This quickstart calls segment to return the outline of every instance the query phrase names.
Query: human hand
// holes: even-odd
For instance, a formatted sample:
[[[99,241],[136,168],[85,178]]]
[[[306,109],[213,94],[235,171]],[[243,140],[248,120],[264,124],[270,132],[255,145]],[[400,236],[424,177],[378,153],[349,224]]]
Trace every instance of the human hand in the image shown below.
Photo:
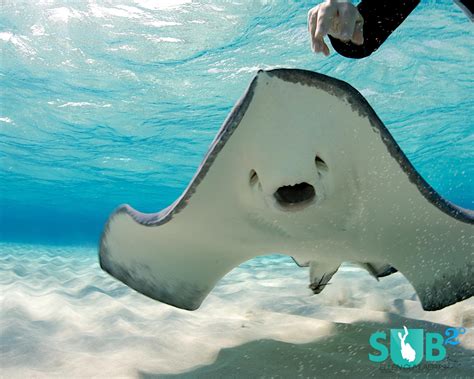
[[[325,42],[324,37],[329,34],[333,37],[343,41],[350,41],[358,45],[362,45],[364,41],[363,34],[363,19],[355,6],[349,2],[341,2],[337,0],[327,0],[308,11],[308,28],[311,38],[312,50],[316,53],[322,52],[325,56],[329,56],[329,48]]]

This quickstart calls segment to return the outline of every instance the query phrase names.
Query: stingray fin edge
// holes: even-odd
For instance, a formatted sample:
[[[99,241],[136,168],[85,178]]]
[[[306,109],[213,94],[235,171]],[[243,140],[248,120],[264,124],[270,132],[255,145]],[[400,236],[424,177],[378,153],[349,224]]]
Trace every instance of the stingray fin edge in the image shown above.
[[[456,303],[474,296],[474,283],[472,279],[474,276],[474,264],[467,264],[462,270],[458,270],[457,272],[444,275],[440,278],[435,279],[432,283],[412,283],[414,286],[421,303],[424,310],[429,311],[434,311],[439,310]]]
[[[109,274],[134,290],[148,297],[163,303],[182,309],[192,311],[198,309],[210,291],[209,289],[197,288],[189,283],[183,282],[179,284],[173,283],[172,288],[169,284],[154,277],[154,280],[150,280],[146,277],[140,275],[140,271],[146,267],[140,267],[132,268],[123,266],[109,257],[107,250],[101,250],[100,259],[100,267]]]
[[[291,258],[296,265],[301,268],[309,267],[310,266],[310,262],[308,261],[300,261],[294,257],[292,255]]]
[[[112,248],[110,247],[108,242],[109,238],[113,238],[112,233],[114,228],[113,223],[119,218],[124,217],[133,219],[138,224],[140,224],[129,211],[130,207],[126,206],[121,206],[112,214],[107,223],[100,240],[99,259],[100,267],[106,272],[126,285],[138,292],[157,301],[182,309],[191,311],[198,309],[208,294],[212,290],[213,286],[206,286],[175,277],[171,280],[162,278],[144,262],[138,261],[131,256],[129,260],[125,261],[117,259]]]

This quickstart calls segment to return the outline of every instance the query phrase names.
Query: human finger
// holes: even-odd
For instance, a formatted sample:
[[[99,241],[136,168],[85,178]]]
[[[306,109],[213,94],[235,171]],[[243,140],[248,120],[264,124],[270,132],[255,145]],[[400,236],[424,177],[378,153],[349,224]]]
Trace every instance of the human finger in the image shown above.
[[[330,55],[330,51],[328,46],[323,39],[322,42],[321,46],[322,52],[325,56],[329,56]]]
[[[358,45],[362,45],[364,43],[363,30],[363,26],[364,24],[363,19],[361,16],[360,19],[356,20],[353,36],[352,34],[352,42]]]
[[[326,56],[330,55],[329,48],[325,42],[324,38],[328,33],[330,29],[335,15],[337,10],[335,6],[332,4],[327,5],[323,4],[318,10],[317,18],[316,29],[314,36],[314,43],[316,52],[322,52]]]
[[[351,39],[354,33],[355,26],[356,22],[356,14],[357,10],[352,4],[348,3],[339,4],[337,17],[339,18],[340,35],[341,39],[347,41]]]
[[[314,52],[315,49],[315,34],[317,22],[318,8],[319,6],[316,7],[311,9],[308,13],[308,30],[310,35],[311,45]]]
[[[317,24],[315,32],[315,38],[322,40],[328,33],[331,27],[333,19],[336,14],[337,10],[336,6],[333,4],[326,5],[324,3],[318,10],[317,20]]]

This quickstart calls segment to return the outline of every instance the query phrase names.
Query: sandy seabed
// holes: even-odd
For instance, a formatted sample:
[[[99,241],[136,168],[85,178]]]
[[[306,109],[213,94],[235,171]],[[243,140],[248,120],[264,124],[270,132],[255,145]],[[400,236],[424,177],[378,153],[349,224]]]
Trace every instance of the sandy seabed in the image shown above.
[[[399,272],[377,281],[366,272],[350,265],[343,266],[320,295],[312,295],[308,287],[308,270],[297,267],[289,257],[279,256],[262,257],[249,261],[232,271],[222,280],[197,311],[189,312],[159,303],[137,293],[101,271],[94,248],[68,247],[52,247],[2,243],[0,247],[0,348],[0,376],[6,378],[45,377],[125,377],[153,378],[158,377],[220,378],[371,377],[474,377],[474,302],[472,298],[436,312],[423,311],[412,287]],[[467,328],[458,346],[447,346],[447,358],[441,362],[423,363],[413,369],[399,369],[388,361],[381,364],[369,362],[368,353],[373,352],[368,341],[372,332],[404,326],[443,333],[448,326]]]

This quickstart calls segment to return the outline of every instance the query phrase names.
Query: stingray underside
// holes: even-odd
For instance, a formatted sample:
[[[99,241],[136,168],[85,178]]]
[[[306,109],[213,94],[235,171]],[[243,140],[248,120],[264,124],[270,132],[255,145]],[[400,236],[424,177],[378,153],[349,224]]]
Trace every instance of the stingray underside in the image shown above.
[[[171,206],[156,214],[141,214],[125,204],[112,214],[104,230],[100,245],[100,264],[103,269],[135,290],[159,301],[189,310],[196,309],[219,280],[237,265],[256,256],[276,252],[289,255],[302,265],[311,265],[313,291],[320,292],[340,264],[347,261],[359,263],[376,277],[382,277],[398,270],[412,283],[425,310],[435,310],[473,296],[473,212],[456,206],[440,196],[416,171],[364,97],[347,83],[324,75],[302,70],[278,69],[259,72],[227,118],[193,179],[182,195]]]

